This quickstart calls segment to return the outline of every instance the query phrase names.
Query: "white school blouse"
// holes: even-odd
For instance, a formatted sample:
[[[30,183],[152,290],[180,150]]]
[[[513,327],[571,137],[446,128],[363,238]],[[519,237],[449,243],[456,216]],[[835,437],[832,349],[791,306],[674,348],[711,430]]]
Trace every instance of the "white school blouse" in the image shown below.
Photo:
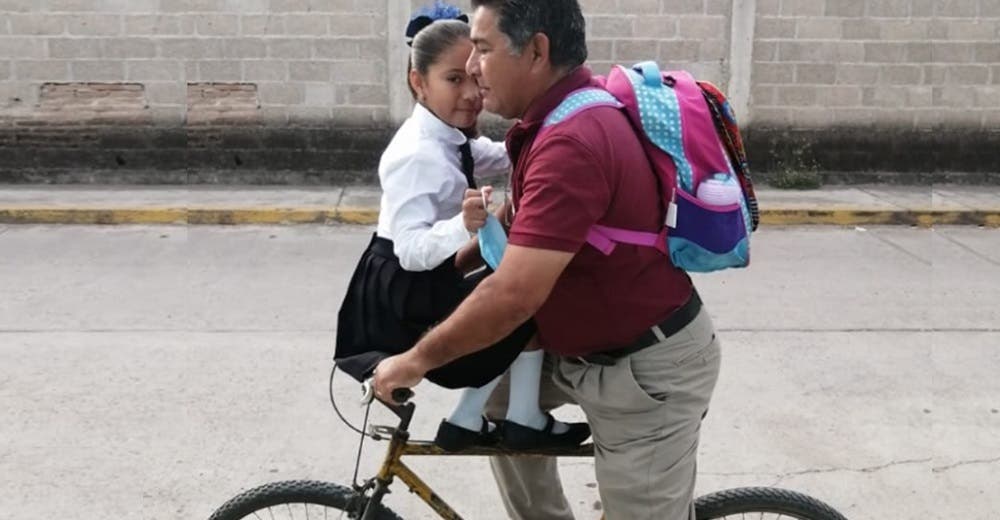
[[[421,104],[416,104],[412,114],[401,126],[382,155],[378,171],[382,192],[377,235],[393,241],[394,250],[402,268],[408,271],[431,271],[460,249],[471,238],[462,221],[461,208],[467,183],[461,168],[459,146],[467,140],[461,131],[443,122]],[[503,175],[510,170],[510,162],[504,143],[482,137],[469,140],[477,176]]]

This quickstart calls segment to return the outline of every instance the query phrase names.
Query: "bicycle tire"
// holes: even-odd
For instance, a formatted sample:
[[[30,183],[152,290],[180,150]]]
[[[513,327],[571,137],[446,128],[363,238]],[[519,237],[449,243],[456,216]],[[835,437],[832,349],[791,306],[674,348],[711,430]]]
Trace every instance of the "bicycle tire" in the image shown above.
[[[744,518],[740,515],[755,514],[768,514],[781,515],[780,518],[792,518],[798,520],[846,520],[846,518],[830,506],[819,500],[797,492],[777,488],[755,487],[747,487],[720,491],[697,498],[695,503],[697,520],[722,520],[728,518]]]
[[[308,514],[308,508],[331,508],[348,514],[347,518],[357,518],[358,501],[361,497],[357,492],[344,486],[320,481],[296,480],[269,483],[246,491],[229,500],[213,513],[209,520],[237,520],[265,518],[285,518],[296,519],[317,518]],[[376,520],[403,520],[389,509],[380,504],[375,511]],[[289,516],[273,516],[274,509],[286,505]],[[293,511],[301,509],[305,513],[295,517]]]

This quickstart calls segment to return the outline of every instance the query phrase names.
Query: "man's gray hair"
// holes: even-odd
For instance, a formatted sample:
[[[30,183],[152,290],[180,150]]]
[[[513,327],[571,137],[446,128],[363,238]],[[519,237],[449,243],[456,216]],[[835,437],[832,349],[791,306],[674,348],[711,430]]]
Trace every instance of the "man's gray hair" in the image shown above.
[[[550,40],[550,59],[554,67],[572,68],[584,63],[588,55],[585,34],[585,21],[578,0],[472,0],[472,8],[484,7],[494,11],[498,18],[498,28],[508,39],[511,52],[518,56],[526,45],[535,34],[544,33]]]

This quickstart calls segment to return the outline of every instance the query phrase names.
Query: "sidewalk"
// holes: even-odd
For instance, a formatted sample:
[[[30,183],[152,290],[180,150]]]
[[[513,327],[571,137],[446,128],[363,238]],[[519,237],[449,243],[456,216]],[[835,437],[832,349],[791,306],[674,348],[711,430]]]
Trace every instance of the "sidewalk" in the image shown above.
[[[68,185],[52,186],[24,185],[2,185],[0,189],[0,224],[172,224],[217,225],[320,224],[342,223],[371,225],[377,222],[380,190],[373,187],[316,187],[177,186],[168,187]],[[763,226],[820,225],[854,226],[859,225],[972,225],[1000,227],[1000,186],[842,186],[802,191],[758,188]]]

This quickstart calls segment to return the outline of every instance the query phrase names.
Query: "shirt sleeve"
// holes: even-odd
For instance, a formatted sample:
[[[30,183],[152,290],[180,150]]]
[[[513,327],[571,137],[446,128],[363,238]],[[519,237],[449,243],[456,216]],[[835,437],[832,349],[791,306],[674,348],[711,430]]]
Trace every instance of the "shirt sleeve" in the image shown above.
[[[470,238],[460,214],[440,219],[441,196],[453,190],[455,181],[449,173],[449,166],[442,160],[436,160],[432,155],[418,152],[387,170],[382,180],[386,209],[389,213],[389,225],[396,255],[402,268],[408,271],[427,271],[435,268],[458,251]]]
[[[478,177],[482,176],[485,177],[502,175],[506,175],[509,171],[511,167],[511,162],[508,155],[505,143],[493,141],[487,137],[480,137],[470,141],[470,145],[475,165],[474,175]]]
[[[611,179],[605,161],[598,161],[589,147],[574,137],[553,135],[536,145],[527,158],[528,164],[522,179],[522,189],[509,239],[510,243],[521,246],[576,253],[584,245],[589,230],[608,212],[612,198]]]

